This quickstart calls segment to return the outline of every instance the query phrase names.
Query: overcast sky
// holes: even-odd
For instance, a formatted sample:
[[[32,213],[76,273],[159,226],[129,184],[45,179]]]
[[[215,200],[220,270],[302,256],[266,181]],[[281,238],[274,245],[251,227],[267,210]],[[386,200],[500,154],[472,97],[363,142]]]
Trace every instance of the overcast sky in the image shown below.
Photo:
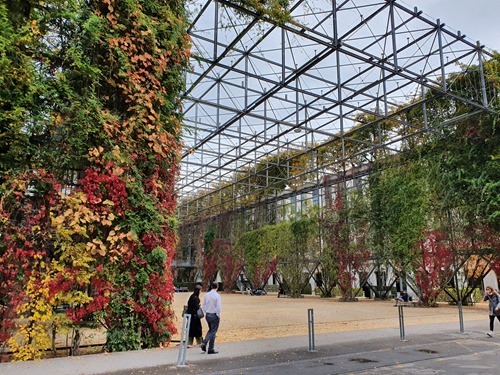
[[[475,42],[478,40],[487,47],[500,52],[500,0],[399,0],[412,8],[416,6],[432,19],[439,19],[449,27],[454,30],[460,30],[462,34],[466,34],[467,38]]]

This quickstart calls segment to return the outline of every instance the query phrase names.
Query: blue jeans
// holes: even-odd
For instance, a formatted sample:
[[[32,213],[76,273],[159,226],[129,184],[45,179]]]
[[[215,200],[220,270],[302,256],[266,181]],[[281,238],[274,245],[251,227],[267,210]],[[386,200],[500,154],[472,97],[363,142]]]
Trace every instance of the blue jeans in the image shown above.
[[[210,351],[214,350],[214,347],[216,335],[219,325],[220,320],[216,313],[207,313],[206,316],[206,320],[208,324],[209,328],[209,329],[204,340],[203,341],[203,345],[207,345],[208,342],[208,351]]]

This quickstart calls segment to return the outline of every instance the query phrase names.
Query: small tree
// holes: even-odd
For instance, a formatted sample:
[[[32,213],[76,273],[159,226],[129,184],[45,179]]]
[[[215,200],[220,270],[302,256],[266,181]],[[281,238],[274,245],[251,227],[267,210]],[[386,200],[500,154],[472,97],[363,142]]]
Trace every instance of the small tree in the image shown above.
[[[500,275],[500,254],[496,254],[492,259],[491,265],[490,266],[492,271],[496,273],[498,275]]]
[[[281,259],[279,265],[280,273],[287,285],[288,289],[287,291],[290,297],[298,297],[302,294],[303,290],[307,284],[310,275],[307,271],[310,262],[309,255],[311,251],[310,247],[313,236],[317,231],[316,221],[307,217],[303,217],[292,221],[288,227],[289,234],[288,238],[291,240],[287,248],[283,248],[283,252],[280,256]]]
[[[419,242],[417,247],[421,255],[421,257],[416,265],[415,270],[416,284],[419,290],[419,295],[421,303],[428,306],[435,306],[437,298],[441,291],[450,279],[453,273],[452,265],[454,260],[453,252],[446,237],[443,233],[430,231],[425,234],[425,239]]]
[[[278,263],[281,261],[281,254],[286,253],[290,243],[289,223],[285,222],[275,225],[271,225],[252,231],[244,233],[240,236],[236,244],[244,259],[244,268],[253,288],[264,288],[270,276],[276,271]]]
[[[202,271],[203,281],[203,285],[208,286],[215,280],[217,273],[217,253],[214,247],[215,238],[217,233],[216,228],[211,227],[206,231],[204,239],[203,260]]]
[[[337,285],[338,279],[338,265],[333,248],[334,224],[334,210],[332,209],[333,205],[330,199],[326,201],[330,203],[330,204],[322,210],[319,221],[323,245],[319,258],[320,263],[319,270],[321,274],[321,283],[316,280],[318,287],[321,292],[323,297],[333,297],[333,288]]]
[[[234,246],[227,239],[214,240],[213,251],[217,254],[218,262],[218,268],[221,272],[224,291],[227,292],[231,292],[236,282],[237,277],[239,274],[243,263],[243,259],[240,252],[236,250]]]
[[[253,282],[253,286],[258,289],[264,289],[269,279],[275,272],[277,268],[279,261],[277,258],[275,258],[269,262],[265,262],[258,265],[254,267]]]
[[[354,300],[354,282],[358,273],[365,268],[370,255],[367,243],[367,239],[366,206],[361,192],[355,192],[350,195],[349,199],[345,199],[343,193],[339,192],[336,196],[332,206],[327,210],[330,221],[325,228],[327,234],[326,241],[331,249],[334,261],[336,265],[336,271],[339,287],[342,293],[342,300],[346,301],[350,301]]]
[[[315,280],[322,297],[333,297],[333,292],[334,288],[337,284],[337,270],[336,263],[332,256],[330,252],[323,251],[319,258],[320,266],[319,264],[318,271],[315,276]]]

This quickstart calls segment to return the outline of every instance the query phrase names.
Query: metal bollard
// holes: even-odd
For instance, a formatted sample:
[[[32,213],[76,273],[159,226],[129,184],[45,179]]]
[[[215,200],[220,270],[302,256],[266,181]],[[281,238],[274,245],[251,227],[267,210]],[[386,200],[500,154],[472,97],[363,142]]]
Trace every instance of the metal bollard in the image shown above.
[[[400,339],[401,341],[405,341],[405,334],[404,323],[403,306],[398,306],[399,321],[400,335]]]
[[[464,323],[463,318],[462,301],[458,302],[459,318],[460,329],[460,333],[463,334],[464,332]]]
[[[313,309],[308,309],[308,323],[309,343],[309,352],[316,352],[315,347],[314,327],[314,318]]]
[[[177,367],[186,367],[186,359],[187,345],[187,341],[191,320],[191,314],[184,314],[182,322],[181,334],[181,338],[180,340],[178,356]]]

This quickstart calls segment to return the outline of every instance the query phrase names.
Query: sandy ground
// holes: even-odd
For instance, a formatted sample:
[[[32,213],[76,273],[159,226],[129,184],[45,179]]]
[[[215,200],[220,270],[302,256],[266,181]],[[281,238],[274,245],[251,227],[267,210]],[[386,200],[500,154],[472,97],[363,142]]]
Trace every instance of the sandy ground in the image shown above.
[[[217,335],[217,341],[223,342],[305,335],[308,335],[308,309],[313,309],[315,334],[341,332],[377,328],[399,328],[398,308],[394,306],[394,301],[377,301],[360,298],[358,302],[339,302],[337,298],[321,298],[317,296],[306,296],[302,298],[278,298],[276,293],[263,296],[253,296],[241,294],[231,294],[221,293],[222,301],[221,323]],[[447,304],[441,304],[436,308],[416,307],[404,307],[404,321],[406,326],[456,322],[459,328],[459,315],[457,306],[451,306]],[[477,305],[463,307],[463,321],[484,321],[486,332],[488,323],[488,304],[480,301]],[[183,308],[192,293],[175,293],[173,305],[178,333],[172,337],[173,345],[180,339]],[[83,329],[81,345],[102,345],[106,340],[105,331]],[[58,347],[66,347],[71,341],[71,331],[66,334],[61,333],[55,342]],[[208,331],[208,325],[203,318],[203,335]]]
[[[217,336],[218,342],[225,342],[277,337],[304,335],[308,335],[308,309],[313,309],[315,334],[388,327],[399,328],[398,308],[394,306],[394,301],[377,301],[362,299],[357,302],[338,302],[338,299],[327,299],[314,296],[308,296],[299,299],[285,298],[277,298],[277,294],[269,294],[265,296],[254,296],[238,294],[229,294],[221,293],[222,301],[222,310],[220,327]],[[404,307],[404,318],[405,326],[424,324],[457,322],[459,327],[459,315],[457,306],[451,306],[447,304],[442,304],[435,308],[413,307]],[[463,308],[464,321],[484,320],[487,328],[488,316],[488,307],[486,303],[480,303],[475,306]],[[173,305],[178,321],[177,326],[180,330],[182,323],[181,317],[183,305],[187,303],[190,293],[176,293]],[[203,333],[205,334],[209,327],[203,319]],[[177,341],[181,335],[177,334],[173,339]]]
[[[217,337],[217,342],[230,342],[257,339],[303,335],[308,336],[308,309],[313,309],[315,334],[382,328],[399,328],[398,310],[394,305],[394,301],[377,301],[360,298],[358,302],[339,302],[337,298],[321,298],[317,296],[307,296],[298,299],[286,298],[277,298],[277,293],[260,296],[221,293],[222,303],[221,321]],[[456,322],[459,328],[459,315],[457,306],[442,304],[437,308],[414,307],[404,307],[404,321],[406,326],[425,324]],[[488,324],[488,303],[481,302],[474,306],[463,308],[464,322],[481,320],[485,321],[485,332]],[[176,326],[179,332],[172,337],[172,346],[180,339],[183,307],[187,302],[191,293],[175,293],[173,306],[176,316]],[[86,349],[98,351],[105,340],[105,331],[101,330],[83,330],[81,345],[99,345],[94,349]],[[62,333],[58,337],[55,344],[59,347],[67,346],[71,341],[71,331],[67,335]],[[202,324],[204,336],[209,328],[204,318]]]
[[[321,298],[317,296],[307,296],[298,299],[286,298],[278,298],[276,293],[263,296],[253,296],[241,294],[231,294],[221,293],[222,305],[221,323],[217,335],[217,342],[231,342],[258,339],[308,335],[308,309],[313,309],[314,325],[314,334],[341,332],[368,329],[387,328],[398,329],[399,325],[398,309],[394,305],[395,301],[377,301],[360,298],[358,302],[339,302],[337,298]],[[414,307],[404,307],[404,321],[406,327],[420,325],[456,322],[458,330],[459,324],[458,307],[442,304],[437,308]],[[100,352],[106,339],[104,329],[82,329],[81,354]],[[463,308],[464,321],[484,321],[485,332],[488,327],[488,303],[481,302],[476,305]],[[179,332],[173,336],[171,346],[178,345],[181,329],[183,307],[187,302],[191,293],[174,293],[173,307],[176,317],[176,326]],[[56,340],[56,347],[61,348],[68,347],[71,341],[72,331],[66,333],[60,332]],[[207,322],[203,319],[203,334],[205,335],[208,329]],[[68,355],[67,350],[58,351],[58,356]],[[2,359],[0,355],[0,361],[9,361],[9,355]]]

